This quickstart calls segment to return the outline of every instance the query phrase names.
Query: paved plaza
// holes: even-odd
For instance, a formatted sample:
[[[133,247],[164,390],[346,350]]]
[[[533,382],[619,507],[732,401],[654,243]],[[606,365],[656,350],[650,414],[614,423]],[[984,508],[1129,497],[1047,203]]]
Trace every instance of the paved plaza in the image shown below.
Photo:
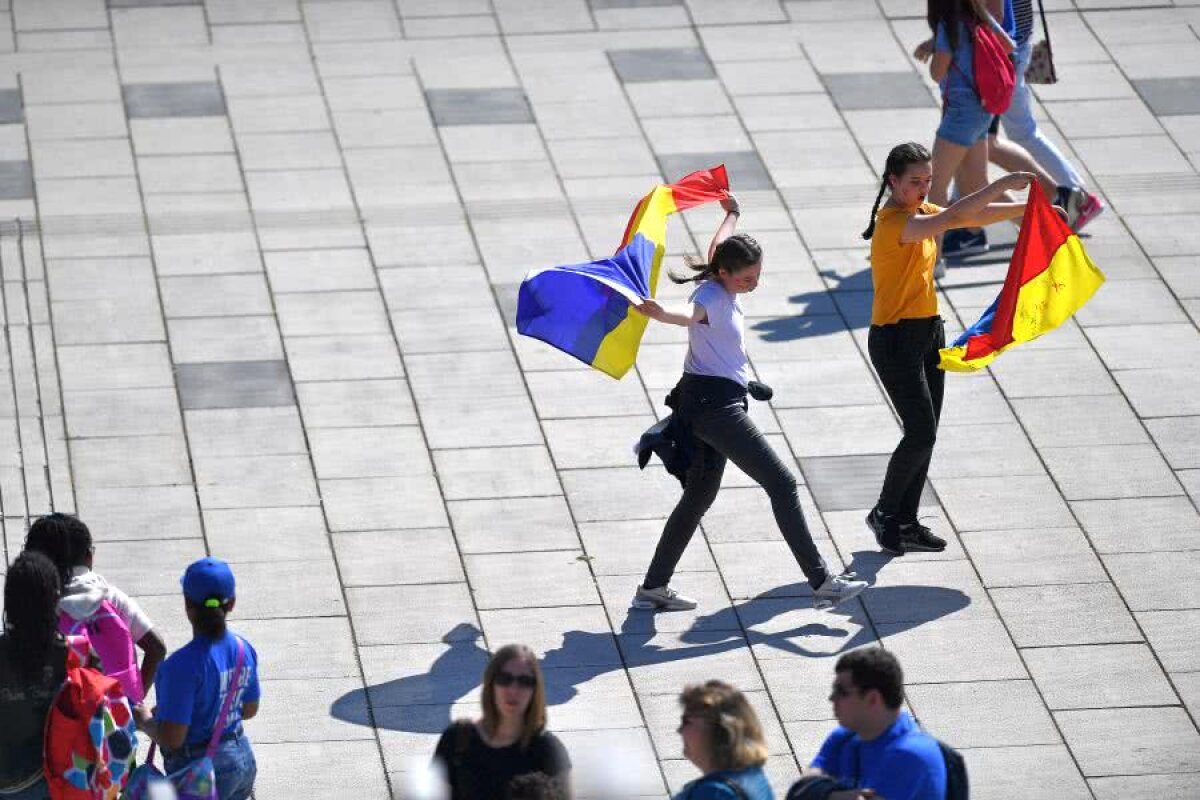
[[[909,52],[928,32],[918,0],[97,0],[0,0],[0,256],[5,343],[0,359],[0,496],[6,563],[18,554],[30,515],[77,510],[97,535],[97,570],[142,602],[174,649],[190,638],[177,581],[186,563],[208,552],[232,562],[240,585],[233,625],[259,648],[263,712],[247,726],[259,760],[258,799],[399,797],[451,718],[474,714],[487,650],[517,640],[544,654],[552,726],[572,751],[587,795],[589,763],[621,775],[627,796],[663,798],[697,774],[680,752],[676,695],[684,683],[719,676],[748,691],[766,726],[777,793],[795,779],[833,724],[827,696],[837,654],[878,641],[903,660],[913,714],[967,756],[976,800],[1200,798],[1200,3],[1192,0],[1046,0],[1061,83],[1037,88],[1043,123],[1110,205],[1083,240],[1109,281],[1072,322],[976,376],[952,375],[924,510],[947,552],[884,559],[863,523],[900,430],[865,356],[871,294],[863,231],[887,149],[909,138],[930,144],[939,114],[937,93]],[[680,485],[656,464],[640,473],[629,450],[680,373],[686,332],[652,323],[635,372],[618,382],[514,331],[517,286],[529,268],[597,259],[615,250],[634,202],[654,184],[724,162],[745,212],[741,225],[765,245],[764,284],[744,301],[753,369],[777,394],[751,413],[795,467],[810,524],[826,558],[873,581],[861,601],[821,614],[775,526],[765,494],[732,467],[674,583],[702,601],[696,612],[654,615],[627,609]],[[949,270],[940,297],[952,334],[974,321],[1000,289],[1015,232],[993,227],[994,252]],[[668,264],[706,245],[720,214],[710,205],[671,220]],[[685,297],[665,280],[659,296]]]

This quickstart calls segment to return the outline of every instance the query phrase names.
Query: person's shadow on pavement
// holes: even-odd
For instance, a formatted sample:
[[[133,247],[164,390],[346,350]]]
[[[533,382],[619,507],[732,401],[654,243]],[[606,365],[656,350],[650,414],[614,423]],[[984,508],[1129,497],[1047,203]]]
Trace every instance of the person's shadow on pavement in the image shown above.
[[[546,703],[559,706],[577,696],[580,687],[596,677],[615,670],[697,658],[738,649],[748,644],[767,646],[801,657],[828,658],[875,640],[872,620],[884,615],[892,635],[966,608],[971,599],[959,590],[933,586],[872,586],[862,596],[794,627],[778,631],[771,624],[777,617],[800,610],[808,617],[807,584],[793,584],[698,617],[677,638],[682,647],[664,647],[654,641],[658,635],[655,612],[629,609],[618,633],[619,651],[610,632],[566,630],[559,646],[546,651],[540,661],[546,680]],[[442,637],[449,647],[431,663],[427,671],[349,692],[331,704],[331,715],[351,723],[414,733],[441,733],[451,722],[454,705],[478,689],[489,655],[481,642],[482,634],[474,625],[462,623]],[[888,558],[877,552],[856,552],[849,568],[871,584]]]

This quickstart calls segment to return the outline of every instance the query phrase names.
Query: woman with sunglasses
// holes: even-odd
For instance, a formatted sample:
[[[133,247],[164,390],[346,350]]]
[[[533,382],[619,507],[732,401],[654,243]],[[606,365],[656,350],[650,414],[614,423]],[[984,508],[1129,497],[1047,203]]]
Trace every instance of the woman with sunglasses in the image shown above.
[[[546,729],[546,708],[544,680],[535,654],[527,646],[515,644],[500,648],[492,657],[484,670],[481,702],[483,715],[477,720],[459,720],[450,725],[442,735],[435,750],[434,761],[444,769],[452,800],[493,800],[504,797],[508,783],[517,776],[539,771],[559,780],[566,791],[571,762],[560,740]]]
[[[685,687],[679,698],[682,709],[679,733],[683,741],[683,754],[704,774],[683,788],[674,800],[773,800],[774,795],[763,769],[769,753],[758,716],[742,692],[722,681],[710,680],[705,683]]]

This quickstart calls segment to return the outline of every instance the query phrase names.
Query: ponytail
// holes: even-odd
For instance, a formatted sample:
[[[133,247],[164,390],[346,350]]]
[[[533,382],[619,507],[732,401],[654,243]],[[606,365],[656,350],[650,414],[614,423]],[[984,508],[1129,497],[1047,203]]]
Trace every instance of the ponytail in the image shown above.
[[[711,264],[694,257],[685,257],[685,263],[696,275],[682,275],[669,271],[668,276],[671,281],[677,284],[692,283],[699,283],[716,277],[722,268],[733,274],[745,267],[758,263],[762,256],[762,248],[751,235],[739,233],[730,236],[718,244],[714,251]]]
[[[674,284],[700,283],[715,276],[717,272],[717,268],[695,256],[685,256],[684,260],[687,267],[696,274],[690,275],[682,275],[673,271],[668,271],[668,277]]]
[[[185,598],[185,602],[192,613],[192,622],[195,633],[205,638],[215,640],[223,638],[226,632],[226,616],[229,608],[220,605],[212,606],[201,604]]]
[[[888,155],[885,166],[879,191],[872,209],[869,225],[862,234],[862,239],[871,240],[875,227],[875,218],[881,203],[885,191],[889,185],[889,177],[900,179],[911,164],[931,162],[933,158],[927,148],[915,142],[906,142],[892,148]]]
[[[870,214],[869,224],[862,234],[863,240],[870,240],[873,235],[875,227],[875,218],[882,201],[883,196],[888,184],[886,176],[882,180],[881,185]]]

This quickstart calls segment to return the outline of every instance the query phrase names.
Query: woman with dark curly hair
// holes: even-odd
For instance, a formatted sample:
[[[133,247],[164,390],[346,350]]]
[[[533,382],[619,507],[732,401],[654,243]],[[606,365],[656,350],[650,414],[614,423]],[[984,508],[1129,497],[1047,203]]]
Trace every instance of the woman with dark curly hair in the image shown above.
[[[43,771],[43,741],[47,716],[56,693],[66,676],[68,645],[57,630],[60,587],[58,570],[48,558],[38,552],[23,552],[9,567],[4,590],[4,624],[0,639],[0,747],[0,798],[7,800],[48,800],[50,795]]]

